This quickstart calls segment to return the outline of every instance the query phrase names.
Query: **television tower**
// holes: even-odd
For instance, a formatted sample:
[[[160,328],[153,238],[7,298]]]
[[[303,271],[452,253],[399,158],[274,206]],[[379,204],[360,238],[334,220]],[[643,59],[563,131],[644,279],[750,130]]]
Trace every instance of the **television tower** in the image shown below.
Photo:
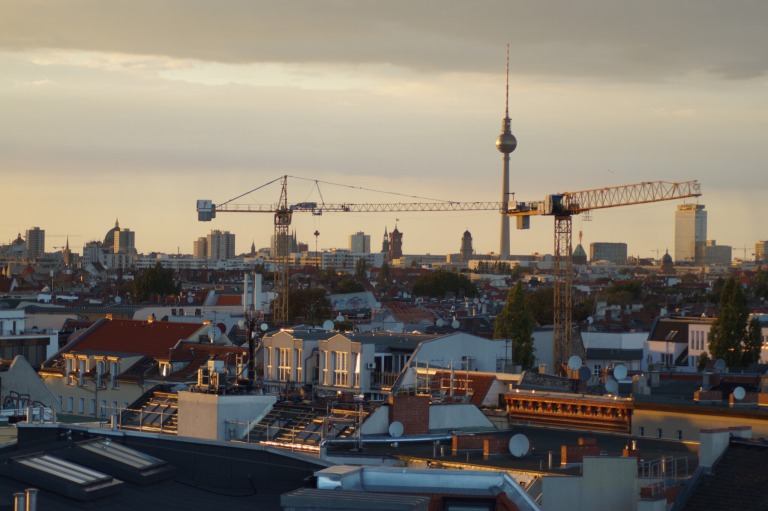
[[[502,123],[502,132],[496,140],[496,147],[503,155],[502,193],[501,204],[501,222],[500,253],[499,258],[503,260],[509,258],[510,254],[510,232],[509,209],[508,205],[509,201],[509,154],[514,151],[517,145],[517,141],[515,137],[511,132],[508,104],[509,96],[509,44],[507,44],[506,63],[506,93],[505,116]]]

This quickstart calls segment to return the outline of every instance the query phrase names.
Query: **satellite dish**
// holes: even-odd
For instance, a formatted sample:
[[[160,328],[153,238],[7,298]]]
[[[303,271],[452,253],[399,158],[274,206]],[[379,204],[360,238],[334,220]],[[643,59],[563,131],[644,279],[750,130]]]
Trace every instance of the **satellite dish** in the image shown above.
[[[445,325],[445,321],[442,319],[437,319],[436,324],[437,327],[443,327]]]
[[[527,455],[530,449],[530,442],[528,438],[523,434],[516,434],[510,439],[509,444],[509,450],[512,455],[518,458],[525,457],[523,456]]]
[[[567,364],[569,369],[573,371],[579,370],[582,366],[582,358],[577,355],[572,355],[568,360]]]
[[[724,359],[717,359],[714,364],[714,368],[718,371],[724,371],[726,367],[726,363]]]
[[[334,329],[334,322],[331,320],[325,320],[323,323],[322,328],[327,331],[330,331]]]
[[[267,323],[262,323],[261,322],[260,329],[262,332],[266,332],[267,331],[269,327],[268,327]]]
[[[583,381],[584,382],[589,381],[590,377],[591,379],[592,374],[591,370],[587,367],[586,366],[582,366],[578,371],[578,377],[579,381]]]
[[[605,382],[605,386],[607,393],[612,394],[618,394],[619,387],[618,382],[614,379],[609,377]]]
[[[733,391],[733,395],[734,399],[738,400],[742,400],[746,396],[746,392],[744,388],[740,386],[737,386]]]
[[[188,304],[192,304],[194,301],[194,297],[192,296],[188,296],[187,299]]]
[[[345,319],[343,315],[339,314],[334,321],[341,322],[345,321]]]
[[[115,304],[120,304],[122,302],[122,298],[119,296],[115,296],[114,300]]]
[[[245,321],[241,319],[242,320],[238,320],[237,324],[240,329],[243,329],[245,326]]]
[[[480,303],[478,298],[474,298],[473,301],[474,304],[478,304]]]
[[[592,316],[590,316],[587,318],[587,322],[590,326],[592,324],[594,320]]]
[[[388,426],[388,431],[391,437],[396,438],[401,437],[404,431],[404,427],[402,423],[398,421],[394,421]]]
[[[627,370],[626,366],[620,364],[616,366],[615,366],[613,370],[613,375],[616,380],[622,380],[626,378],[627,376]]]
[[[459,328],[460,324],[458,320],[453,320],[451,324],[452,328],[457,329]]]

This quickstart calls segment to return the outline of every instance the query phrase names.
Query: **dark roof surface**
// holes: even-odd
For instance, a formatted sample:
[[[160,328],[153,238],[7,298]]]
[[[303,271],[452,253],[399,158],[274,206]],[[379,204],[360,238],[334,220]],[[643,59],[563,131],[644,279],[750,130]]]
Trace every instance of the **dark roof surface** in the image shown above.
[[[703,475],[683,511],[726,511],[735,510],[764,511],[768,510],[768,441],[758,441],[732,440],[726,451],[714,467],[711,473]]]

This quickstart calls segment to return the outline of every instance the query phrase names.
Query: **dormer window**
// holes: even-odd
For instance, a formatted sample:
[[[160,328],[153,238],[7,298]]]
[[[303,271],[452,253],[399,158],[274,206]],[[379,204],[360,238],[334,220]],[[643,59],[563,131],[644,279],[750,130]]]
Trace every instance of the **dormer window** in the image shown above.
[[[168,377],[172,372],[172,367],[170,362],[160,362],[159,365],[159,369],[160,373],[163,378]]]

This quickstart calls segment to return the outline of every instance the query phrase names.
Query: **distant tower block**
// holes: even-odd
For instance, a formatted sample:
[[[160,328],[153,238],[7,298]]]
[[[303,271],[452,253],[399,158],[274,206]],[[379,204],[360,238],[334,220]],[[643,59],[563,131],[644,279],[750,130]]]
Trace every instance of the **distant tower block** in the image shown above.
[[[461,261],[465,262],[469,261],[472,257],[473,252],[472,239],[471,233],[468,230],[464,232],[461,243],[460,254]]]
[[[509,154],[516,149],[517,143],[515,136],[511,133],[508,103],[509,97],[509,45],[507,45],[506,86],[506,95],[505,116],[502,123],[502,131],[496,141],[496,147],[503,155],[502,193],[501,202],[501,225],[500,248],[500,259],[508,259],[510,255],[510,226],[508,213],[509,209],[508,205],[509,201]]]

